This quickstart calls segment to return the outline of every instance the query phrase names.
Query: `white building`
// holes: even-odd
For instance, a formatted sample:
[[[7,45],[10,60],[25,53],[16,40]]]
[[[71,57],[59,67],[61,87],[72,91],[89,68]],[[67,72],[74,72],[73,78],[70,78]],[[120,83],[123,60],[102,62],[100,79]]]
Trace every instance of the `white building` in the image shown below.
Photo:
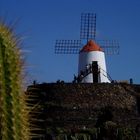
[[[106,68],[105,56],[104,52],[100,46],[96,44],[93,40],[90,40],[81,50],[79,53],[79,59],[78,74],[81,75],[81,73],[83,77],[82,79],[82,83],[91,83],[95,82],[100,83],[106,82],[110,83],[110,80],[108,78]],[[89,72],[90,70],[90,74]]]

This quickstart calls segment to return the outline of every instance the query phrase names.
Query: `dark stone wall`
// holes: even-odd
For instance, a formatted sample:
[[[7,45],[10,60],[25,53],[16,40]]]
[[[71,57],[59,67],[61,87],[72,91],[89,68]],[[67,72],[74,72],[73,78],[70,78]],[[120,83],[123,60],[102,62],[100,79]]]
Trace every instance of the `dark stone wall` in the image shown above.
[[[107,83],[99,84],[83,84],[61,83],[51,83],[47,84],[42,84],[32,85],[28,87],[27,92],[31,98],[37,97],[32,100],[32,104],[39,106],[40,113],[38,117],[43,119],[43,124],[39,123],[44,129],[51,128],[61,128],[65,129],[69,131],[74,130],[79,130],[84,128],[88,128],[99,127],[104,123],[108,121],[114,122],[118,127],[126,127],[135,128],[140,122],[140,85],[120,84],[105,84]]]

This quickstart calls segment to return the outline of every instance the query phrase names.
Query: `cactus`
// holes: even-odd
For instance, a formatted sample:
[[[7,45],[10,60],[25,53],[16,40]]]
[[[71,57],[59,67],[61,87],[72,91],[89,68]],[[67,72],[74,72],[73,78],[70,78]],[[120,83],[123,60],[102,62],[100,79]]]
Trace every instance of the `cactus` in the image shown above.
[[[23,62],[21,58],[20,49],[19,50],[20,43],[18,38],[15,34],[12,28],[11,28],[4,23],[0,21],[0,139],[3,140],[27,140],[31,138],[29,136],[28,113],[25,101],[25,95],[23,89],[22,81],[23,77],[22,78],[23,72],[22,73],[23,66]]]

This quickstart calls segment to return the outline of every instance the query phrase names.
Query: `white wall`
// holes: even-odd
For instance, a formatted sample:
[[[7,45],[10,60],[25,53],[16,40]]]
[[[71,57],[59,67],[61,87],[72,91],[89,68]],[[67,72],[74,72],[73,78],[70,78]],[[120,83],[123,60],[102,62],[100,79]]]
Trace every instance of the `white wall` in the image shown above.
[[[86,65],[92,64],[93,61],[97,61],[98,63],[98,64],[100,71],[99,79],[99,83],[106,82],[110,82],[108,78],[107,77],[106,68],[105,57],[104,52],[100,51],[93,51],[89,52],[80,52],[79,57],[79,63],[78,70],[78,74],[80,74],[81,69],[83,72],[86,68]],[[93,78],[92,73],[90,74],[84,78],[82,82],[85,83],[93,83]]]

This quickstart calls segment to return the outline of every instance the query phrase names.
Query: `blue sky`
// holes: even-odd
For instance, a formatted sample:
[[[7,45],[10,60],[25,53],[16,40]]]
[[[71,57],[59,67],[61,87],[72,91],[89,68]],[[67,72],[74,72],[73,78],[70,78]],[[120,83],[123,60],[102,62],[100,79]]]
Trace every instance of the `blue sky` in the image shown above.
[[[77,74],[78,68],[78,55],[58,55],[54,54],[54,47],[56,39],[79,39],[80,35],[80,16],[82,12],[95,12],[97,15],[97,38],[102,39],[119,40],[120,46],[120,54],[118,55],[106,56],[107,66],[108,73],[111,75],[112,79],[121,80],[128,80],[133,77],[135,83],[140,83],[140,41],[140,0],[0,0],[0,15],[6,18],[7,21],[14,21],[20,19],[17,25],[16,30],[17,33],[24,37],[24,49],[32,51],[26,54],[26,62],[27,66],[26,68],[30,81],[35,80],[39,82],[54,82],[59,79],[69,82],[73,80],[73,74]]]

